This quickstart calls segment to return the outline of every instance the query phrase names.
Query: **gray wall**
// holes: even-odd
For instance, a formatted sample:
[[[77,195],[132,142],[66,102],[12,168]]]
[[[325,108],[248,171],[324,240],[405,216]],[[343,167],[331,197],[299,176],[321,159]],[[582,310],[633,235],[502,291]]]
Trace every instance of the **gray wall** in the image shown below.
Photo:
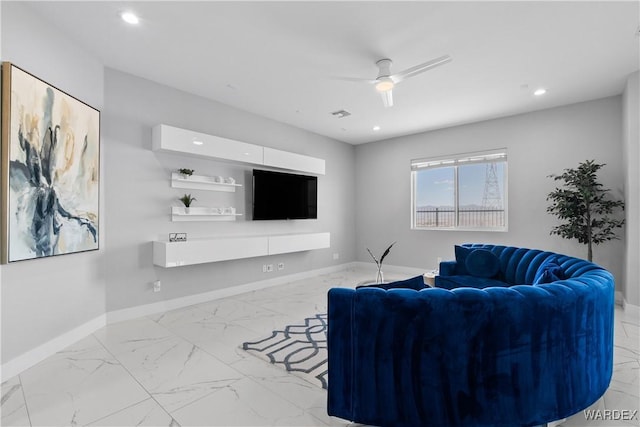
[[[354,260],[355,224],[354,213],[355,151],[353,146],[295,128],[111,69],[105,69],[105,104],[103,126],[103,148],[106,161],[107,246],[107,312],[276,277],[335,265]],[[252,206],[246,201],[252,184],[246,177],[253,167],[151,151],[151,128],[160,123],[326,159],[326,175],[319,177],[318,220],[284,221],[251,221],[246,219]],[[166,269],[152,265],[152,240],[166,240],[169,232],[187,232],[189,238],[317,231],[330,231],[332,248],[291,254]],[[169,207],[181,205],[177,198],[186,192],[191,193],[199,200],[193,206],[236,206],[246,216],[236,222],[203,222],[175,223],[170,221]],[[171,189],[169,183],[170,173],[181,167],[195,168],[196,174],[231,176],[245,186],[234,195],[204,191]],[[268,273],[262,273],[262,264],[285,262],[285,270]],[[159,294],[151,292],[151,281],[161,279],[163,289]],[[333,260],[333,253],[339,253],[339,260]]]
[[[17,356],[103,314],[105,310],[105,298],[104,243],[104,186],[101,193],[100,251],[69,255],[45,259],[19,262],[3,266],[0,272],[2,284],[2,362],[6,363]],[[98,109],[103,105],[103,65],[23,4],[14,2],[2,2],[1,30],[2,38],[1,56],[3,61],[9,61]]]
[[[378,253],[391,242],[397,241],[385,263],[427,269],[436,268],[437,258],[453,259],[453,245],[467,242],[495,243],[550,250],[585,258],[587,249],[576,242],[549,235],[549,231],[556,222],[555,218],[546,213],[546,196],[554,187],[554,182],[547,175],[561,173],[563,169],[577,166],[579,162],[589,159],[608,164],[600,172],[601,183],[612,189],[615,197],[622,198],[624,181],[622,162],[622,109],[621,96],[599,100],[397,138],[358,146],[356,151],[357,237],[356,246],[358,261],[370,261],[366,247]],[[505,232],[443,231],[410,230],[410,159],[502,148],[508,148],[508,174],[509,230]],[[624,241],[616,241],[595,247],[593,260],[611,270],[620,282],[624,251]]]
[[[0,267],[2,291],[2,364],[110,311],[330,266],[354,260],[355,224],[354,215],[355,149],[351,146],[122,73],[104,68],[101,63],[22,3],[1,2],[1,60],[10,61],[101,110],[101,175],[102,181],[101,196],[100,251],[16,263]],[[170,223],[169,208],[183,192],[169,188],[169,173],[179,167],[192,167],[200,173],[231,176],[243,181],[250,168],[232,164],[151,152],[151,126],[164,123],[326,159],[326,174],[319,178],[319,219],[315,221],[188,223]],[[190,237],[205,236],[331,231],[331,249],[165,270],[152,265],[151,241],[163,238],[173,231],[188,232]],[[243,189],[229,199],[225,194],[192,191],[201,200],[223,205],[232,204],[244,211],[246,193]],[[262,274],[262,264],[285,262],[285,270]],[[152,294],[150,284],[155,279],[162,279],[164,291]],[[341,257],[333,260],[334,252]]]
[[[640,72],[636,72],[629,77],[623,96],[624,122],[623,130],[624,134],[624,143],[623,152],[625,171],[626,228],[625,275],[624,293],[627,303],[640,307],[640,284],[638,279],[640,275],[640,233],[640,143],[640,126],[639,119],[640,115],[639,102],[640,86],[639,82]]]

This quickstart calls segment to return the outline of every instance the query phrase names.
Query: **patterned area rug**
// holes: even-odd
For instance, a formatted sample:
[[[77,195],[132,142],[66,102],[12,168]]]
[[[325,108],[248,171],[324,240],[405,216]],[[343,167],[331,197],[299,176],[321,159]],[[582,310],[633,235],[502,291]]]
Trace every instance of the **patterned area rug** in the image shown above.
[[[280,330],[274,330],[270,336],[257,341],[243,343],[242,348],[246,351],[268,361],[325,389],[327,388],[327,314],[318,314],[313,317],[307,318],[298,324],[289,325]]]

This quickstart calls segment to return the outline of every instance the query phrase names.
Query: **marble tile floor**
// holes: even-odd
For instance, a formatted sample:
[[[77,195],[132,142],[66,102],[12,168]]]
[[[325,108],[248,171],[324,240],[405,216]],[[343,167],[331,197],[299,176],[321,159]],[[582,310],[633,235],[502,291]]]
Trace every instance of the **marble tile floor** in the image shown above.
[[[350,422],[327,416],[326,411],[326,391],[244,352],[238,347],[242,342],[262,337],[274,329],[326,310],[326,293],[329,288],[339,286],[350,287],[373,276],[371,271],[351,269],[192,306],[164,313],[109,325],[2,384],[1,426],[350,426]],[[615,331],[615,373],[610,389],[591,409],[638,410],[640,399],[640,375],[639,324],[617,307]],[[581,411],[563,422],[561,426],[639,426],[638,420],[587,420]]]

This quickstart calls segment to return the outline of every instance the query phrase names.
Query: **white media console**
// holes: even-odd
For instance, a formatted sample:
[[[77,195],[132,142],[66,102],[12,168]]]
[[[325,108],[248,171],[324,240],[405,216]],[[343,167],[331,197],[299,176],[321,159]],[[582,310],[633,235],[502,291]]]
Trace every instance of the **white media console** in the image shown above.
[[[300,233],[269,235],[210,238],[191,238],[185,242],[153,241],[153,264],[166,268],[247,258],[330,248],[330,232],[318,233]],[[212,159],[321,175],[325,175],[325,160],[304,155],[256,145],[161,124],[154,127],[152,131],[152,146],[154,151],[183,154]],[[172,187],[234,192],[240,185],[211,182],[211,177],[195,176],[190,179],[185,179],[174,173],[172,177]],[[184,208],[172,207],[172,221],[221,220],[233,220],[241,214],[212,213],[210,208],[194,208],[187,214]]]
[[[153,258],[154,264],[166,268],[247,258],[280,254],[326,248],[330,248],[330,232],[309,233],[255,236],[211,238],[197,238],[184,242],[175,242],[153,241]]]

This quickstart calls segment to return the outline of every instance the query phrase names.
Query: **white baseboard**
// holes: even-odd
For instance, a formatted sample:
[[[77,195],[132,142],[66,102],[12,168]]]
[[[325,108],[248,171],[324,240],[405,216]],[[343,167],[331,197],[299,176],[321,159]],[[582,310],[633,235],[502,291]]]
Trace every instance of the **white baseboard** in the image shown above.
[[[624,297],[623,293],[619,291],[615,291],[615,301],[616,305],[622,306],[626,316],[631,320],[640,321],[640,306],[635,305],[628,303]]]
[[[106,315],[103,314],[99,316],[33,349],[28,351],[17,357],[1,365],[0,370],[0,377],[3,382],[17,375],[70,345],[86,337],[106,325]]]
[[[93,333],[108,324],[128,320],[226,297],[279,285],[320,275],[332,273],[355,267],[355,263],[347,263],[339,265],[292,274],[217,290],[155,303],[142,305],[125,309],[108,312],[73,329],[56,337],[45,343],[16,357],[0,366],[0,381],[4,382],[49,357]]]
[[[212,291],[139,306],[107,312],[107,323],[109,324],[133,319],[177,309],[214,300],[228,297],[244,293],[276,286],[291,282],[308,278],[323,274],[327,274],[344,270],[353,266],[354,263],[348,263],[335,266],[282,276],[274,278],[220,289]]]
[[[624,306],[624,297],[621,291],[615,291],[615,297],[614,295],[616,305]]]
[[[640,322],[640,306],[635,305],[627,303],[623,298],[623,304],[622,304],[625,314],[626,315],[633,321]]]

